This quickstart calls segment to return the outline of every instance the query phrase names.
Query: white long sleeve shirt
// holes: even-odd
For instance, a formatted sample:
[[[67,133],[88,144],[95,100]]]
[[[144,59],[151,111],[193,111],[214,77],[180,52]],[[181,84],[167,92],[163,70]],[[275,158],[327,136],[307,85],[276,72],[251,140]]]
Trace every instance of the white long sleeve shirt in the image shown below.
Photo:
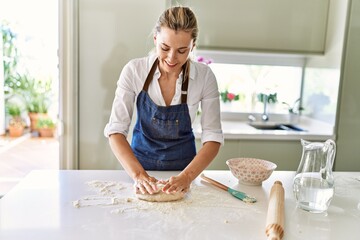
[[[196,116],[199,106],[201,106],[201,124],[202,132],[201,139],[202,143],[209,141],[214,141],[223,144],[224,142],[223,135],[221,127],[219,93],[217,83],[215,76],[209,67],[203,63],[191,62],[190,71],[187,100],[191,121],[193,122]],[[156,56],[152,55],[142,58],[134,59],[125,65],[121,73],[118,81],[109,121],[104,130],[104,135],[108,138],[111,134],[120,133],[127,136],[130,126],[136,99],[143,88],[146,78],[151,68]],[[163,98],[158,80],[160,76],[160,70],[157,68],[154,74],[154,78],[151,82],[148,89],[148,93],[153,102],[160,106],[166,106],[165,102]],[[177,80],[175,94],[170,105],[176,105],[181,103],[181,94],[182,72]]]

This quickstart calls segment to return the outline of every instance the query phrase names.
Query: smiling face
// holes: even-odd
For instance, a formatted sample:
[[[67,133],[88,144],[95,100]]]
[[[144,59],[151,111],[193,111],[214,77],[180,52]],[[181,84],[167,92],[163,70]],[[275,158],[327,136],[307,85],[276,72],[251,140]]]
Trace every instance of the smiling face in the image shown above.
[[[157,33],[154,37],[154,41],[156,49],[157,54],[159,59],[159,67],[161,71],[168,73],[180,73],[183,65],[186,63],[194,46],[193,40],[190,32],[188,32],[181,30],[176,31],[166,27],[161,27],[161,31],[157,32]]]

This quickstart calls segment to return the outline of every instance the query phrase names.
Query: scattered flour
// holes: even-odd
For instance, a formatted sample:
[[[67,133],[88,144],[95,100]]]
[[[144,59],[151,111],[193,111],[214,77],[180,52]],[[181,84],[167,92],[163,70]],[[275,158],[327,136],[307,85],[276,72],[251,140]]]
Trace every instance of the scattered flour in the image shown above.
[[[196,220],[188,216],[209,214],[209,209],[211,209],[211,214],[221,214],[225,216],[221,219],[227,219],[222,221],[225,224],[229,223],[229,217],[232,221],[236,218],[243,217],[242,210],[250,211],[256,214],[256,210],[250,205],[232,197],[226,192],[207,186],[197,185],[193,183],[190,190],[183,199],[173,202],[149,202],[137,199],[132,184],[110,181],[103,181],[95,180],[86,183],[92,191],[96,193],[95,195],[85,196],[72,202],[74,208],[80,209],[86,207],[100,207],[111,208],[109,213],[116,214],[127,214],[133,212],[139,212],[145,214],[157,214],[171,216],[176,215],[179,220],[191,222]],[[130,218],[134,216],[133,214],[125,215]]]
[[[80,200],[75,200],[77,201],[73,201],[73,206],[76,208],[80,208]]]
[[[97,190],[101,195],[106,196],[111,196],[115,195],[115,191],[117,190],[121,190],[125,188],[121,183],[113,181],[103,181],[95,180],[93,181],[87,182],[88,185],[93,188],[97,189]]]

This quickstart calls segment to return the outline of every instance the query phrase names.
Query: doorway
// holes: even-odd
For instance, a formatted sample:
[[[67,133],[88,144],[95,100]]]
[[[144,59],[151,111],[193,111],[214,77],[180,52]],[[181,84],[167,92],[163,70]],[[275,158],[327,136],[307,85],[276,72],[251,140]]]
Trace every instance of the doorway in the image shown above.
[[[41,137],[38,130],[30,129],[31,122],[28,116],[29,108],[27,96],[24,88],[13,91],[18,86],[8,87],[13,83],[18,84],[31,81],[35,84],[32,90],[39,90],[37,97],[42,98],[46,95],[46,115],[56,123],[59,116],[59,62],[58,58],[59,40],[59,0],[0,0],[0,23],[2,31],[2,36],[7,33],[13,37],[11,45],[17,51],[12,50],[11,56],[16,58],[11,60],[7,54],[9,39],[2,37],[1,45],[0,91],[0,197],[5,194],[32,170],[47,169],[59,169],[59,137],[56,131],[53,137]],[[9,135],[9,124],[12,118],[9,101],[12,107],[18,104],[21,118],[25,123],[25,132],[19,136],[15,137]],[[10,68],[12,79],[5,78]],[[45,89],[44,83],[49,84]]]

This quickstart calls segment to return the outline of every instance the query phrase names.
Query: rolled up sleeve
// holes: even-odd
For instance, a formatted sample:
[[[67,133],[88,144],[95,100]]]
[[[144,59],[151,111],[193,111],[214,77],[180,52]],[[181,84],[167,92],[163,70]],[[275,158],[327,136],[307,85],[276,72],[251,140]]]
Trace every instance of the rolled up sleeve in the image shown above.
[[[221,125],[220,104],[218,87],[216,79],[214,75],[210,69],[206,75],[206,82],[204,86],[203,93],[203,98],[201,101],[201,111],[202,109],[201,118],[201,125],[202,129],[201,142],[204,143],[209,141],[213,141],[218,142],[222,145],[224,144],[224,138]]]
[[[108,122],[105,127],[104,132],[105,137],[109,137],[111,134],[120,133],[127,137],[129,130],[133,113],[136,94],[135,89],[133,85],[134,79],[133,69],[127,64],[123,69],[119,79],[117,83],[117,87],[115,93],[115,97],[112,105],[111,114]]]

